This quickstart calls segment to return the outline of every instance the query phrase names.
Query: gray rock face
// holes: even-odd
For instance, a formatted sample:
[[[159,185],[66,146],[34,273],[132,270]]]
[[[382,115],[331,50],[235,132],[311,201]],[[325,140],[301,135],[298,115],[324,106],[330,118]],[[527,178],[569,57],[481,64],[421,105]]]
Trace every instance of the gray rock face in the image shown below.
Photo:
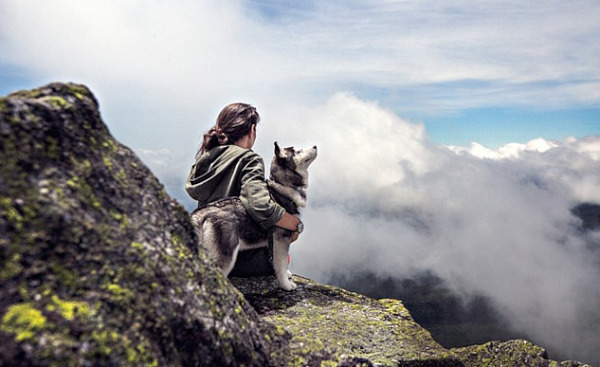
[[[286,343],[274,327],[260,322],[255,312],[198,249],[186,211],[166,194],[163,187],[141,161],[127,148],[114,140],[101,120],[95,98],[85,87],[71,84],[52,84],[39,89],[13,94],[0,100],[0,140],[2,164],[0,170],[0,316],[0,366],[44,365],[235,366],[261,366],[277,364],[277,355],[272,356],[273,340]]]
[[[418,366],[580,366],[579,362],[551,362],[543,349],[525,341],[491,342],[483,345],[447,350],[434,341],[428,331],[417,325],[399,300],[376,300],[296,276],[299,287],[294,293],[281,291],[272,277],[226,280],[197,243],[187,212],[165,193],[163,186],[130,150],[113,139],[99,116],[97,101],[85,86],[70,84],[53,84],[30,91],[14,93],[0,100],[0,366]]]
[[[298,285],[296,292],[285,292],[278,288],[273,277],[232,280],[264,320],[275,324],[291,335],[290,352],[292,365],[307,366],[324,366],[328,365],[353,366],[431,366],[498,367],[515,366],[566,367],[589,366],[575,361],[558,362],[549,360],[546,350],[525,340],[496,341],[462,348],[446,349],[441,346],[431,337],[430,333],[415,322],[401,301],[392,299],[375,300],[335,287],[315,283],[305,278],[295,276],[294,280]]]

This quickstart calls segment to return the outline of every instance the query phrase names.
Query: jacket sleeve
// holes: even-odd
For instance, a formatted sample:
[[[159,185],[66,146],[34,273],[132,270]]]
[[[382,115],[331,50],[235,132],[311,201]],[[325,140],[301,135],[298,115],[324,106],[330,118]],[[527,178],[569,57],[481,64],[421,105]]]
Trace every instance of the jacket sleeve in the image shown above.
[[[240,198],[249,215],[264,229],[270,228],[282,218],[286,210],[273,200],[270,196],[265,178],[264,169],[264,163],[261,157],[252,151],[253,154],[249,154],[245,161],[242,169]]]

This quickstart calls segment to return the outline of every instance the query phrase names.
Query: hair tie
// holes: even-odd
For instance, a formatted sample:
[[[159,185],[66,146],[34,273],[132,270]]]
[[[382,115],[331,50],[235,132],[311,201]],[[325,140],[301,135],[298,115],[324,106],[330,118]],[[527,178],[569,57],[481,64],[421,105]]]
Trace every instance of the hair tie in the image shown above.
[[[225,133],[219,132],[217,134],[217,138],[220,145],[223,145],[227,143],[228,141],[228,137]]]

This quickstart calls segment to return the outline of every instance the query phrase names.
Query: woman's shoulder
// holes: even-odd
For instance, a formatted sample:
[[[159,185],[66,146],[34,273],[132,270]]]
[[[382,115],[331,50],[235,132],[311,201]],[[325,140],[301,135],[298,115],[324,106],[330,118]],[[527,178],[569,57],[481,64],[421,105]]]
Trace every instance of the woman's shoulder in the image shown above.
[[[238,146],[234,145],[221,145],[213,148],[204,154],[211,159],[215,159],[218,157],[221,159],[233,159],[241,157],[253,157],[259,155],[250,149],[242,148]]]
[[[252,166],[259,165],[264,166],[264,162],[261,156],[257,153],[250,149],[244,148],[234,145],[221,145],[223,146],[218,146],[211,149],[198,159],[197,164],[200,162],[208,162],[208,164],[213,165],[217,164],[219,166],[231,164],[235,162],[240,162],[244,166]]]
[[[251,149],[244,148],[234,145],[229,145],[226,149],[226,154],[230,154],[234,156],[238,156],[245,160],[258,160],[262,161],[262,157],[257,153]]]

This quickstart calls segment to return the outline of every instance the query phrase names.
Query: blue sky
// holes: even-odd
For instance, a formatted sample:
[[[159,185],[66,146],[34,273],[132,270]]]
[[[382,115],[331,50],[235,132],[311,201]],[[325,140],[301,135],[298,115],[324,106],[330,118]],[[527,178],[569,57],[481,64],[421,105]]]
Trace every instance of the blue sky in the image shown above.
[[[596,108],[563,108],[555,110],[540,110],[532,108],[488,107],[490,108],[468,109],[454,115],[432,117],[426,120],[427,129],[432,140],[446,144],[466,146],[473,142],[479,142],[491,148],[497,148],[509,142],[525,142],[541,137],[548,140],[563,140],[569,137],[582,137],[599,134],[600,110]]]

